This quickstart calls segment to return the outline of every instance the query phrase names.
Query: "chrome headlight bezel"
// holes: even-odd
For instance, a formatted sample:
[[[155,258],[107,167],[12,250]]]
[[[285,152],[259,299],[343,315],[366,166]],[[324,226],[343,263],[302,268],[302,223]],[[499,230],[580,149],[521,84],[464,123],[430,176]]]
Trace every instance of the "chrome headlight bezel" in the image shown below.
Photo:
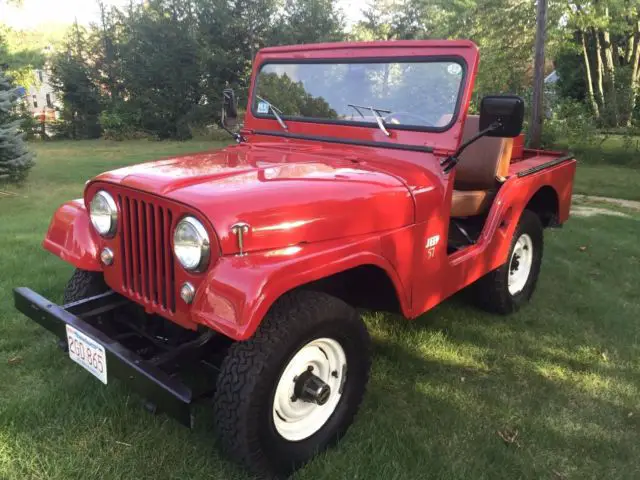
[[[206,229],[202,223],[193,216],[185,216],[177,223],[173,233],[173,253],[179,264],[188,272],[202,272],[208,267],[211,253],[211,245],[209,236]],[[182,248],[193,248],[195,245],[186,245],[177,237],[182,227],[191,229],[197,239],[197,247],[199,251],[199,257],[197,262],[191,262],[187,264],[184,260],[184,256],[178,250]]]
[[[111,195],[104,190],[99,190],[93,197],[89,203],[89,213],[92,226],[99,235],[106,238],[110,238],[114,236],[117,230],[118,210],[115,201]],[[101,229],[98,224],[95,217],[99,216],[94,212],[94,202],[98,201],[99,199],[105,201],[107,208],[107,212],[100,215],[108,217],[109,221],[108,229]]]

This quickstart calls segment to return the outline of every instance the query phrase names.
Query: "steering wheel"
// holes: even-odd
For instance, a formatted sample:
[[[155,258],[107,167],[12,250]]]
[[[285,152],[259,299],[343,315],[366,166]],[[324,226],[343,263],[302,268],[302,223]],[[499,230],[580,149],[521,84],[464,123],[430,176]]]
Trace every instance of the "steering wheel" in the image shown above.
[[[422,125],[431,127],[435,126],[432,122],[418,115],[414,114],[410,112],[393,112],[383,117],[384,122],[393,125],[403,125],[401,124],[410,125],[416,125],[415,120],[419,120],[419,125]]]

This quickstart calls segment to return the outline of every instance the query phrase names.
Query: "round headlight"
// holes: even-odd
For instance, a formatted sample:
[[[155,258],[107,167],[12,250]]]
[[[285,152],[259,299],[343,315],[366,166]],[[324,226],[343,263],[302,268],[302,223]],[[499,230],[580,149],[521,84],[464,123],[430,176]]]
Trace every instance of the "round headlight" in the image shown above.
[[[209,260],[210,250],[210,244],[208,235],[205,228],[198,220],[189,216],[182,219],[177,225],[174,232],[174,253],[182,267],[189,271],[201,271],[206,268]]]
[[[102,236],[109,237],[115,234],[117,223],[117,208],[113,196],[102,190],[96,193],[89,205],[91,222],[98,233]]]

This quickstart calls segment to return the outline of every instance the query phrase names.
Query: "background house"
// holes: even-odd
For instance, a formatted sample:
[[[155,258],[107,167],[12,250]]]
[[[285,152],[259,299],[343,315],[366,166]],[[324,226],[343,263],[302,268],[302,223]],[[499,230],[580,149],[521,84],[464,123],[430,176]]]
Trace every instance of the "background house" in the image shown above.
[[[24,98],[27,108],[34,117],[43,117],[47,120],[54,120],[57,112],[55,108],[60,106],[53,88],[49,82],[49,73],[44,69],[38,69],[33,71],[34,79],[33,83],[26,89]]]

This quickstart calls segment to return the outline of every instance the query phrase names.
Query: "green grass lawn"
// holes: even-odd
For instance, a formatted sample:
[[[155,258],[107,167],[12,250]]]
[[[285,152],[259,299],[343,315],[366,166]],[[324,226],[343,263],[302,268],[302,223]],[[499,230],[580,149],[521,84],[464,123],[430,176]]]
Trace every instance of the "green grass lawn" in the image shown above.
[[[570,150],[582,159],[585,163],[597,165],[612,165],[640,168],[640,136],[617,134],[587,133],[583,135],[581,131],[581,135],[574,135],[569,139],[559,138],[557,143],[553,148],[564,150]]]
[[[375,340],[375,358],[369,391],[357,420],[339,447],[321,455],[295,476],[300,479],[334,478],[385,479],[607,479],[640,478],[640,308],[638,295],[640,280],[640,212],[625,218],[602,216],[572,219],[562,230],[546,231],[546,248],[541,280],[531,305],[511,317],[497,317],[478,311],[461,294],[413,322],[374,313],[365,317]],[[245,473],[224,460],[211,429],[209,404],[198,407],[196,430],[190,431],[164,416],[147,415],[137,398],[115,381],[106,388],[62,353],[45,330],[14,311],[11,288],[26,285],[58,302],[72,268],[39,247],[54,209],[62,202],[81,195],[84,181],[95,174],[114,167],[181,152],[201,150],[217,146],[209,142],[170,143],[136,142],[117,143],[95,142],[40,144],[37,164],[26,187],[0,200],[0,479],[241,479]],[[603,167],[578,179],[586,185],[611,171]]]
[[[574,193],[609,197],[640,201],[640,168],[619,167],[606,165],[591,165],[580,162],[580,156],[576,156],[579,162],[576,174],[574,189]]]
[[[571,151],[579,161],[575,183],[574,193],[603,196],[633,200],[640,200],[640,137],[625,137],[621,135],[598,135],[597,141],[591,142],[579,143],[571,145],[558,144],[558,149]]]

